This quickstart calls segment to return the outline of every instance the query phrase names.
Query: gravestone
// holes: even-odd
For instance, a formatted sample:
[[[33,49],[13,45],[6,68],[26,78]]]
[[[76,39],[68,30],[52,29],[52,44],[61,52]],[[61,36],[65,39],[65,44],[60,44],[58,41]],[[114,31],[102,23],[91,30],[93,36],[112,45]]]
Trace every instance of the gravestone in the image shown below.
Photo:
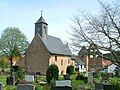
[[[35,90],[35,86],[32,84],[18,84],[17,86],[17,90]]]
[[[93,76],[92,72],[88,72],[88,83],[93,83]]]
[[[72,90],[72,87],[64,86],[65,87],[59,86],[55,86],[57,87],[54,87],[50,90]]]
[[[71,80],[62,80],[60,81],[56,81],[56,86],[71,86]]]
[[[120,67],[118,67],[118,77],[120,77]]]
[[[103,90],[103,85],[104,87],[103,83],[95,83],[95,90]]]
[[[7,85],[15,85],[15,77],[14,76],[10,76],[6,78],[6,81]]]
[[[100,83],[95,83],[95,90],[114,90],[113,85]]]
[[[1,81],[0,84],[0,90],[3,90],[3,87]]]
[[[60,81],[56,81],[55,85],[56,86],[51,89],[53,90],[72,90],[71,81],[72,80],[62,80]]]
[[[25,79],[27,82],[32,84],[34,81],[34,76],[32,75],[25,75]]]
[[[103,90],[114,90],[114,89],[113,85],[105,84],[104,85]]]

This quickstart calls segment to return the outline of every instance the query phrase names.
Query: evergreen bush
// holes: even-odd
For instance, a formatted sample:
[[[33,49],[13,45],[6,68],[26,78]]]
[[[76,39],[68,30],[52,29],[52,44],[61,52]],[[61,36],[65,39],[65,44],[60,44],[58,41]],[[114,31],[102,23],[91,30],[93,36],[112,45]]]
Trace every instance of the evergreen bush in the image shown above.
[[[81,76],[79,72],[76,78],[76,80],[83,80],[85,84],[86,83],[88,82],[88,78],[83,76],[82,74]]]
[[[120,90],[120,78],[114,77],[115,78],[110,78],[109,82],[112,84],[115,90]]]
[[[76,78],[76,80],[84,80],[84,76],[82,74],[81,76],[79,72]]]
[[[16,75],[17,79],[23,80],[25,77],[25,71],[22,67],[18,67],[16,72],[15,73],[15,77]]]
[[[59,72],[57,65],[53,64],[54,65],[50,65],[47,69],[46,74],[47,83],[51,85],[49,86],[53,86],[55,82],[55,80],[58,80]]]
[[[67,67],[66,72],[67,74],[72,75],[74,71],[74,66],[71,65]]]

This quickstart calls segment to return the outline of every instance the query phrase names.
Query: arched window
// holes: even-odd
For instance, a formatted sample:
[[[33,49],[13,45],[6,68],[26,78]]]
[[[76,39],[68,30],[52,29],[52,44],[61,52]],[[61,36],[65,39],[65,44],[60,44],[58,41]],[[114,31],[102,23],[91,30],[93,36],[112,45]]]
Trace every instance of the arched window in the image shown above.
[[[70,64],[70,59],[68,59],[68,64]]]
[[[55,56],[55,61],[57,61],[57,56]]]
[[[40,32],[40,27],[37,27],[37,31]]]
[[[61,66],[63,66],[63,60],[61,60]]]

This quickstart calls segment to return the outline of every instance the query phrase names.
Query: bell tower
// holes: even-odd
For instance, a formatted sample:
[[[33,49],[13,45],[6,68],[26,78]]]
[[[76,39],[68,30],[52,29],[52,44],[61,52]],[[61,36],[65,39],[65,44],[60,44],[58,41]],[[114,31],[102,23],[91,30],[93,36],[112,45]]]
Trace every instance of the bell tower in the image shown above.
[[[42,16],[42,12],[44,11],[41,11],[41,16],[35,24],[35,35],[39,34],[42,38],[43,38],[47,37],[48,29],[48,25],[45,21]]]

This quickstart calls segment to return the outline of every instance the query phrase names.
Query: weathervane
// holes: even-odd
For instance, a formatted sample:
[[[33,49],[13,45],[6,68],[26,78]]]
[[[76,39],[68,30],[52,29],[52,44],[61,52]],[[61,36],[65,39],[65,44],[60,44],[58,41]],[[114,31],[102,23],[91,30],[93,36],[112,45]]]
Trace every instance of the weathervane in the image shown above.
[[[41,15],[42,17],[43,10],[41,10]]]

